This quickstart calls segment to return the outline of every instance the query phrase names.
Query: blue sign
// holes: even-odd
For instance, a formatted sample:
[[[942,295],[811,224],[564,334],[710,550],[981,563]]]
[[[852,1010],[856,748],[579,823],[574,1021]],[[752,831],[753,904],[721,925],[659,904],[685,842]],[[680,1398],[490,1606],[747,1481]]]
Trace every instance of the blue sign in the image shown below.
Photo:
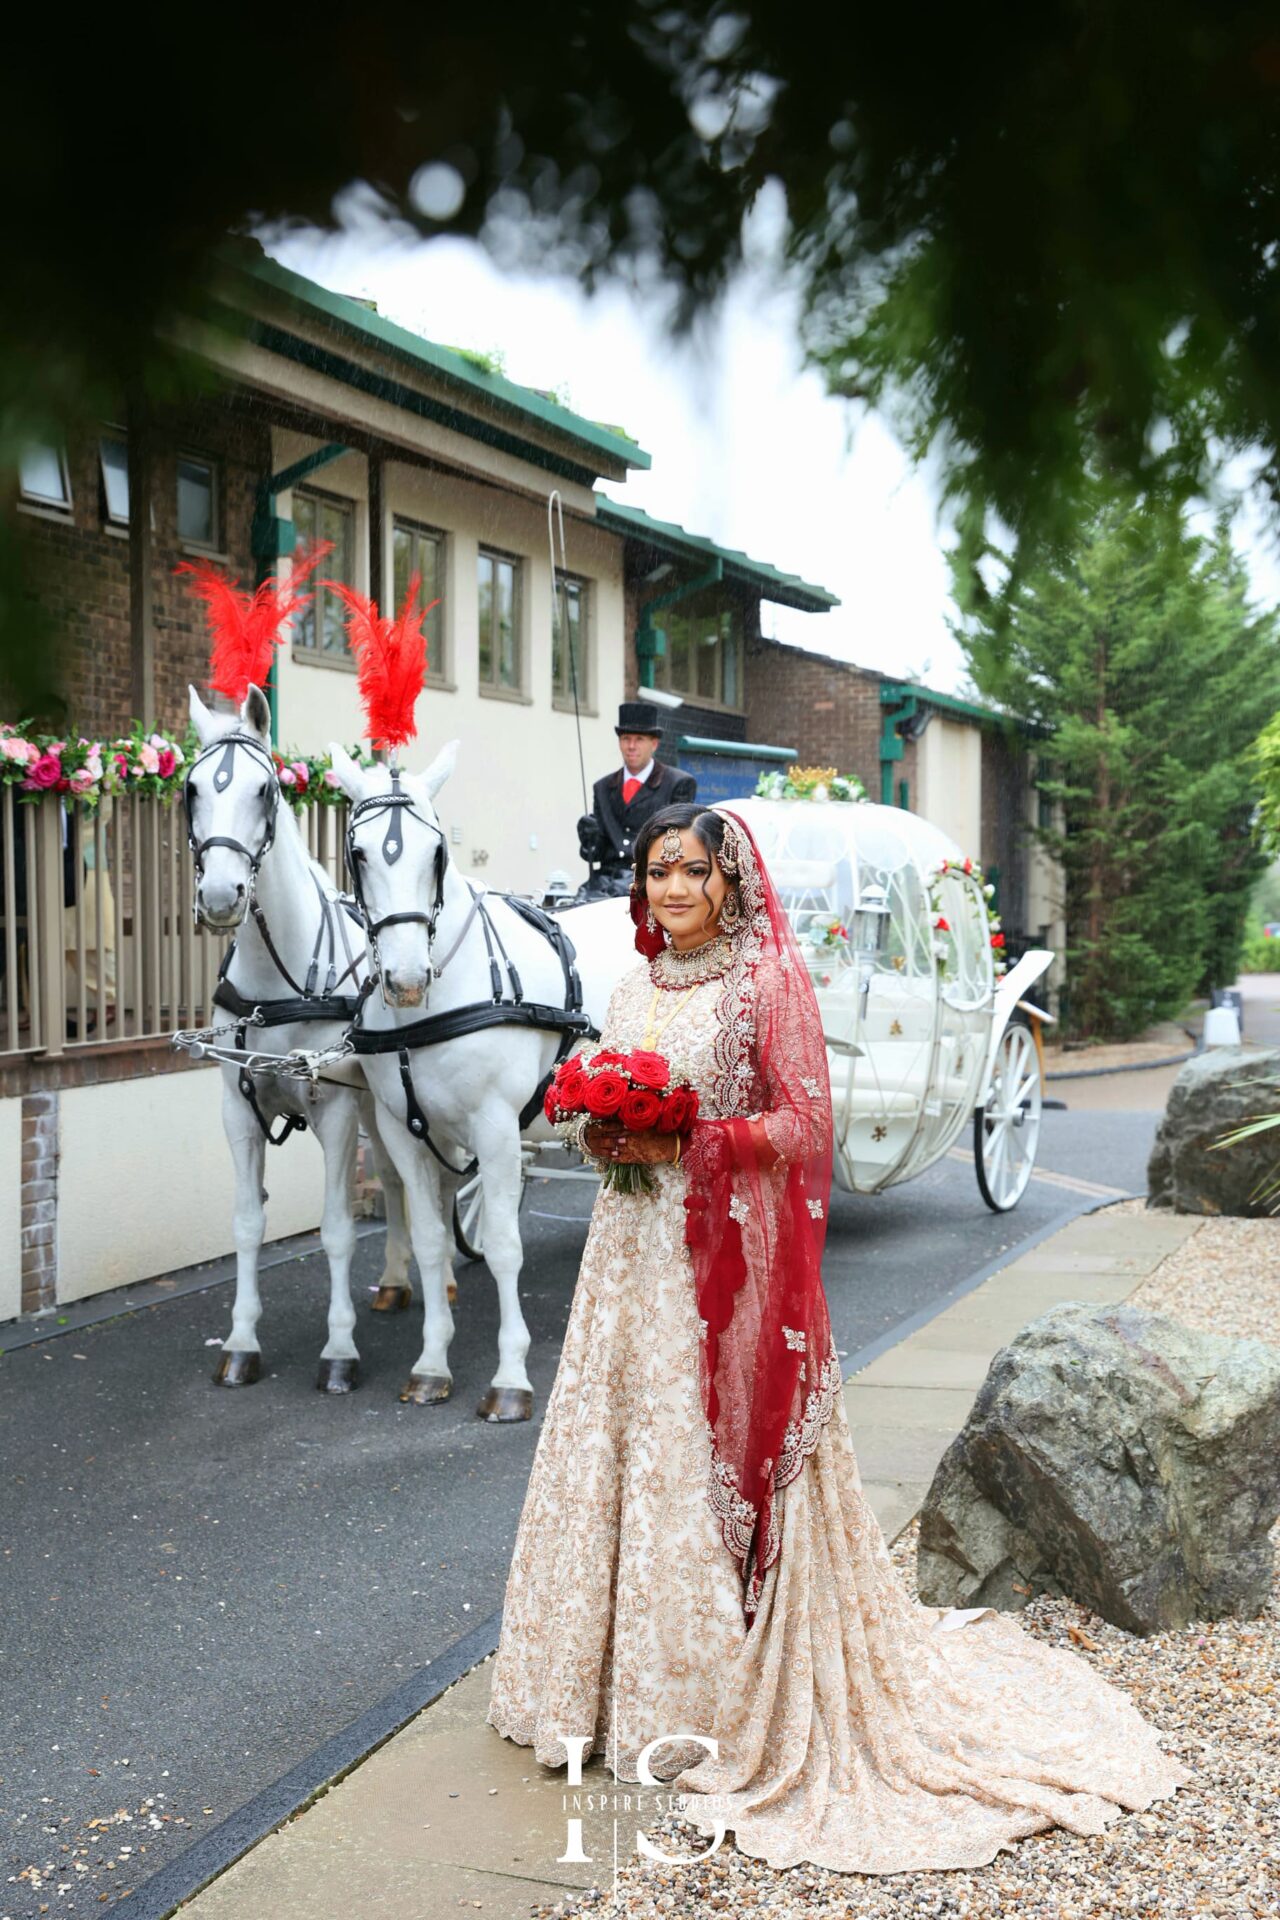
[[[680,749],[678,765],[684,770],[694,775],[697,781],[697,799],[709,805],[719,802],[727,802],[753,796],[761,772],[776,770],[777,761],[762,757],[758,759],[699,750]]]

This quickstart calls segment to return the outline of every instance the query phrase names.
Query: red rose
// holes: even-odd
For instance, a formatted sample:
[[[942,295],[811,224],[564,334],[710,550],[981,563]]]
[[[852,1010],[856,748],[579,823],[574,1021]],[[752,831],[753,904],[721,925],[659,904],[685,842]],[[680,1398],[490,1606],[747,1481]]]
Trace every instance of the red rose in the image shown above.
[[[935,921],[934,925],[936,930],[944,932],[951,931],[948,920],[943,916],[939,916]]]
[[[554,1085],[547,1089],[543,1105],[544,1114],[547,1120],[554,1124],[560,1117],[560,1112],[556,1089]]]
[[[587,1082],[584,1090],[583,1103],[587,1111],[596,1117],[608,1117],[617,1113],[629,1090],[627,1080],[619,1073],[607,1070],[602,1073],[586,1076]]]
[[[684,1131],[692,1117],[691,1103],[692,1097],[689,1090],[677,1087],[665,1095],[657,1125],[658,1132],[669,1134]]]
[[[161,778],[170,778],[176,770],[177,762],[173,749],[165,748],[158,753],[158,772]]]
[[[630,1056],[616,1051],[601,1051],[591,1056],[590,1064],[594,1066],[616,1066],[623,1067],[628,1064]]]
[[[663,1104],[658,1094],[646,1088],[639,1088],[628,1093],[621,1104],[620,1117],[623,1126],[630,1130],[640,1132],[652,1129],[657,1121]]]
[[[31,764],[27,775],[22,785],[29,790],[47,790],[55,787],[62,776],[62,768],[59,754],[51,749],[45,751]]]
[[[632,1081],[640,1087],[648,1089],[663,1089],[670,1083],[670,1068],[666,1058],[655,1052],[636,1050],[627,1058],[627,1064]]]
[[[581,1111],[583,1106],[583,1098],[587,1082],[587,1077],[578,1066],[561,1077],[558,1074],[555,1088],[561,1108],[565,1113]]]
[[[994,948],[1003,948],[1005,944],[1005,935],[1001,932],[991,935],[991,946]]]

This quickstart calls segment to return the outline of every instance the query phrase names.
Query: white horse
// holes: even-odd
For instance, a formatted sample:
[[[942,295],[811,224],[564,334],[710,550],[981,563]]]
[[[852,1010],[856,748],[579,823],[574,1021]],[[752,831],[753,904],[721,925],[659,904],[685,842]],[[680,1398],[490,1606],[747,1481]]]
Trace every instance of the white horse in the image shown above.
[[[310,858],[294,816],[282,802],[271,750],[269,709],[262,691],[251,686],[238,717],[214,714],[190,688],[190,714],[203,752],[192,762],[186,789],[189,833],[196,862],[195,911],[213,931],[238,930],[219,986],[223,998],[236,1003],[231,1016],[276,1002],[277,1014],[316,994],[354,998],[368,971],[363,935],[336,899],[328,874]],[[268,1127],[291,1120],[313,1129],[324,1155],[325,1191],[321,1238],[330,1269],[328,1337],[321,1356],[316,1386],[328,1392],[349,1392],[359,1380],[349,1273],[356,1239],[352,1195],[359,1125],[363,1120],[386,1201],[387,1239],[379,1303],[389,1307],[409,1305],[409,1247],[402,1186],[379,1135],[373,1099],[361,1081],[337,1086],[269,1073],[242,1078],[240,1068],[224,1062],[222,1111],[235,1171],[234,1232],[238,1269],[231,1327],[214,1380],[225,1387],[253,1384],[260,1376],[258,1262],[266,1228],[264,1170]],[[340,1013],[330,1020],[298,1019],[245,1027],[254,1052],[288,1054],[300,1047],[336,1046],[351,1018]]]
[[[447,1354],[454,1330],[446,1283],[453,1239],[449,1223],[459,1183],[478,1169],[482,1185],[484,1257],[499,1291],[499,1365],[476,1413],[492,1422],[529,1419],[534,1396],[525,1365],[530,1339],[517,1292],[523,1253],[517,1219],[523,1175],[521,1137],[547,1125],[523,1116],[561,1051],[562,1033],[521,1020],[509,1005],[494,1024],[485,1024],[499,996],[553,1010],[566,1008],[565,968],[553,945],[503,896],[485,894],[454,867],[433,801],[454,767],[457,742],[451,742],[421,776],[359,766],[336,744],[330,748],[334,770],[353,805],[347,843],[379,987],[364,1002],[357,1037],[364,1075],[378,1102],[383,1138],[408,1192],[411,1238],[424,1289],[424,1342],[400,1398],[420,1405],[445,1400],[453,1389]],[[610,931],[588,940],[593,961],[584,979],[586,1013],[598,1029],[613,985],[633,955],[625,902],[607,901],[560,915],[559,922],[577,946],[580,920],[598,930],[603,909]],[[421,1020],[480,1008],[476,1029],[430,1041],[414,1032]]]

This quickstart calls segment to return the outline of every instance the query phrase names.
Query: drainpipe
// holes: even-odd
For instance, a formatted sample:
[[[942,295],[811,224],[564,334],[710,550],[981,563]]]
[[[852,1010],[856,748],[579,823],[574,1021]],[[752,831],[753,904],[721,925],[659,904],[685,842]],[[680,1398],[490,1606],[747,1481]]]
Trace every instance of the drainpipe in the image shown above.
[[[269,578],[278,559],[292,554],[296,546],[296,535],[293,523],[278,516],[276,510],[277,495],[287,490],[310,473],[348,451],[344,444],[330,443],[258,484],[251,534],[251,548],[254,562],[255,586]],[[278,678],[274,655],[266,689],[270,709],[272,746],[278,746]]]
[[[918,697],[900,684],[882,683],[880,690],[882,713],[882,728],[879,745],[881,780],[881,804],[893,805],[894,764],[904,758],[905,743],[898,729],[900,724],[915,717],[918,709]],[[906,806],[905,780],[901,783],[902,793],[900,803]]]
[[[655,610],[670,606],[723,579],[723,561],[717,558],[706,572],[667,592],[650,599],[642,605],[635,637],[635,644],[638,666],[638,683],[641,688],[653,688],[655,684],[656,660],[666,654],[666,633],[655,625],[651,617]]]

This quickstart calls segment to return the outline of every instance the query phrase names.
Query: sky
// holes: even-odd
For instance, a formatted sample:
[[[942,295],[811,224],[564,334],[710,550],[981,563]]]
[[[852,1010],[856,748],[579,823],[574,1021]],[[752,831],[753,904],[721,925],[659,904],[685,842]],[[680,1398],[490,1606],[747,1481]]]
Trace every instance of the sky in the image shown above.
[[[966,688],[963,656],[949,629],[948,529],[939,521],[935,488],[927,471],[916,471],[883,422],[864,408],[828,396],[819,374],[803,368],[797,335],[798,302],[771,264],[767,233],[719,313],[686,343],[672,341],[657,307],[619,286],[588,296],[563,280],[520,277],[499,269],[477,244],[452,238],[413,243],[362,223],[338,235],[295,234],[266,241],[270,252],[286,266],[334,290],[375,300],[380,313],[437,343],[498,353],[511,380],[557,391],[574,412],[623,426],[652,455],[652,468],[602,490],[835,592],[843,604],[819,615],[763,605],[764,633],[955,693]],[[1236,542],[1250,564],[1255,600],[1280,602],[1280,562],[1274,537],[1257,508],[1241,515]]]

